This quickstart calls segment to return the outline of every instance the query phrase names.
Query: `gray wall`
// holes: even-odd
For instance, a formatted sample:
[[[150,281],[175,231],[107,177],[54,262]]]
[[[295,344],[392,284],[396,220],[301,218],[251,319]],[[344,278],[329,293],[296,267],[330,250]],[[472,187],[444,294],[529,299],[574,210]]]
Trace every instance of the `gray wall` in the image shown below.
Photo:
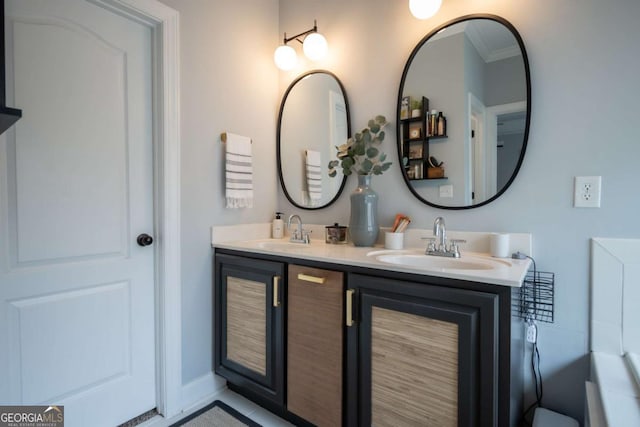
[[[498,137],[497,160],[497,188],[502,188],[511,177],[521,153],[522,143],[524,137],[523,133],[513,133]]]
[[[423,198],[437,204],[448,205],[459,205],[464,203],[465,173],[465,162],[459,160],[465,158],[465,136],[464,128],[450,125],[463,122],[466,115],[465,67],[465,33],[458,33],[450,36],[431,41],[424,45],[415,56],[405,80],[404,95],[408,95],[415,99],[421,99],[422,95],[429,99],[430,110],[442,111],[447,120],[448,139],[432,139],[429,144],[429,154],[444,163],[445,173],[448,181],[437,181],[417,180],[412,182],[413,187]],[[453,198],[439,198],[439,185],[453,185]],[[394,121],[396,115],[390,115],[387,120]],[[398,156],[390,156],[394,159]]]
[[[638,41],[640,37],[640,3],[636,0],[569,0],[563,1],[537,0],[477,2],[447,0],[434,18],[420,22],[410,15],[406,2],[379,0],[324,0],[280,0],[280,32],[304,31],[315,17],[330,46],[330,57],[321,64],[308,64],[306,69],[323,67],[335,72],[344,84],[350,102],[354,129],[360,129],[374,114],[383,114],[394,121],[398,88],[403,67],[413,47],[434,27],[455,17],[471,13],[493,13],[508,19],[520,32],[529,55],[533,90],[531,132],[525,161],[518,177],[500,199],[484,207],[461,211],[438,210],[419,203],[406,188],[396,161],[391,171],[373,178],[373,185],[380,195],[380,214],[383,225],[389,225],[399,209],[413,217],[412,227],[430,228],[436,215],[444,215],[449,229],[532,232],[534,237],[534,254],[540,270],[556,272],[556,320],[553,325],[541,325],[539,340],[544,378],[545,406],[582,419],[584,382],[588,373],[589,257],[588,239],[593,236],[640,237],[638,192],[640,148],[635,127],[640,108],[636,98],[640,91]],[[572,207],[573,179],[577,175],[602,175],[602,209],[577,209]],[[343,197],[332,207],[316,212],[298,212],[306,222],[329,224],[335,221],[348,222],[350,193],[357,180],[349,179]],[[284,91],[291,80],[304,69],[280,74],[280,92]],[[393,126],[383,148],[393,156],[396,150]],[[277,207],[287,213],[295,212],[279,191]],[[602,120],[593,121],[594,117],[606,118],[607,127]]]
[[[230,2],[203,0],[161,0],[180,13],[181,97],[181,169],[182,297],[183,385],[212,371],[212,250],[210,244],[210,226],[240,223],[268,222],[275,210],[275,197],[277,185],[275,136],[278,99],[277,70],[273,64],[273,51],[278,42],[278,0],[237,0]],[[253,140],[255,201],[253,209],[224,209],[224,150],[219,134],[225,131],[250,136]]]
[[[583,381],[587,374],[589,258],[588,239],[593,236],[640,237],[637,219],[640,209],[636,188],[640,175],[636,164],[640,154],[634,125],[640,112],[636,98],[640,90],[640,55],[634,55],[640,35],[640,3],[636,0],[567,0],[562,2],[538,0],[475,2],[448,0],[434,18],[420,22],[410,15],[406,2],[390,2],[386,0],[241,0],[230,2],[203,0],[162,0],[181,13],[182,229],[183,383],[211,373],[211,272],[210,225],[268,222],[276,208],[287,213],[300,213],[306,223],[348,222],[350,193],[357,181],[349,178],[344,194],[334,206],[318,211],[294,210],[278,188],[275,158],[275,127],[279,98],[295,76],[317,67],[335,72],[344,84],[350,102],[353,130],[362,128],[373,114],[384,114],[393,122],[401,73],[410,52],[428,31],[452,18],[471,13],[491,13],[503,16],[518,28],[530,57],[533,91],[531,129],[528,150],[521,172],[507,192],[491,205],[467,211],[442,211],[419,203],[406,188],[395,158],[395,128],[392,122],[383,148],[396,163],[393,169],[372,180],[381,197],[380,212],[383,223],[389,226],[398,208],[412,216],[414,227],[430,228],[436,215],[445,215],[449,229],[532,232],[535,255],[540,269],[556,272],[556,323],[540,327],[540,345],[545,386],[545,405],[578,418],[582,417]],[[252,136],[257,160],[256,179],[260,186],[255,209],[232,211],[224,209],[221,132],[225,130]],[[277,72],[271,57],[284,31],[292,34],[309,28],[315,18],[329,42],[330,56],[318,64],[304,63],[292,72]],[[573,177],[577,175],[603,175],[602,209],[576,209],[572,207]],[[604,115],[609,126],[591,119]]]
[[[518,56],[496,61],[490,62],[486,64],[485,75],[486,79],[485,83],[486,87],[485,91],[486,95],[484,100],[486,106],[491,106],[526,100],[526,87],[523,83],[525,74],[522,58]],[[525,42],[525,49],[527,45]]]
[[[490,89],[485,89],[485,81],[487,78],[487,74],[485,71],[486,64],[471,41],[470,41],[465,34],[464,41],[464,58],[465,86],[464,90],[465,100],[465,108],[464,112],[466,116],[466,96],[469,91],[484,104],[482,105],[487,105],[486,102],[487,93]]]
[[[518,56],[487,63],[485,69],[485,106],[492,106],[516,102],[526,101],[525,71],[522,58]],[[523,141],[524,125],[521,133],[501,135],[501,127],[498,126],[498,145],[504,145],[497,150],[497,183],[496,188],[501,189],[511,177],[519,159]]]

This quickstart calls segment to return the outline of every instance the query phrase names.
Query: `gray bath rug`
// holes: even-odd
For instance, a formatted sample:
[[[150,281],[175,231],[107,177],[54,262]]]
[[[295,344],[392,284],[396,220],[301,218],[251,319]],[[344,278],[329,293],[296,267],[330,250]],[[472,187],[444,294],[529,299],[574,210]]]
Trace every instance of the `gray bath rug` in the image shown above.
[[[182,420],[170,426],[175,427],[179,426],[186,427],[261,427],[260,425],[223,402],[216,400],[214,402]]]

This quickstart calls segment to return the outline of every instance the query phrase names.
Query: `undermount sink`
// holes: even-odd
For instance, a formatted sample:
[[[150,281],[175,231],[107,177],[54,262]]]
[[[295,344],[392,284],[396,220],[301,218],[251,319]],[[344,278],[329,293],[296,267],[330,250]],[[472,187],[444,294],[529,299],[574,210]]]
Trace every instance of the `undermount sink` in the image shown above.
[[[436,271],[473,270],[493,270],[511,267],[512,264],[508,261],[494,258],[464,255],[460,258],[448,258],[422,254],[414,252],[410,253],[402,252],[396,253],[381,251],[377,254],[373,254],[378,261],[389,264],[398,265],[427,270]]]

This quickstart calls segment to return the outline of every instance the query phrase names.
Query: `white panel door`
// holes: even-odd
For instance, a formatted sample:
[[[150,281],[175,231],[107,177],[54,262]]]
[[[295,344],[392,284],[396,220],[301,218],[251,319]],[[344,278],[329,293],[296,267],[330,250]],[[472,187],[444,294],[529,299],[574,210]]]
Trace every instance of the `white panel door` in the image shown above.
[[[0,138],[0,404],[64,404],[66,426],[114,426],[155,407],[154,246],[140,247],[135,240],[140,233],[154,234],[153,202],[151,29],[86,0],[7,0],[6,5],[7,84],[8,103],[23,110],[23,118]]]

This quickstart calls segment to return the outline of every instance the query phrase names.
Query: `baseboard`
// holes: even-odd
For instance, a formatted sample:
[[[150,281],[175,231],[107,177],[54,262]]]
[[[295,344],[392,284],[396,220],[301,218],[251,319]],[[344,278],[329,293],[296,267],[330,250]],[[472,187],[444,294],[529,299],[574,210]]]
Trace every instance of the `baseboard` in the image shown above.
[[[226,390],[226,381],[212,372],[204,375],[190,382],[182,387],[181,392],[181,409],[179,413],[169,418],[159,415],[142,423],[137,427],[167,427],[214,401],[218,395]]]
[[[181,403],[182,412],[185,412],[206,402],[210,401],[226,387],[226,383],[224,379],[216,375],[212,371],[206,374],[184,385],[183,385],[181,393]]]

